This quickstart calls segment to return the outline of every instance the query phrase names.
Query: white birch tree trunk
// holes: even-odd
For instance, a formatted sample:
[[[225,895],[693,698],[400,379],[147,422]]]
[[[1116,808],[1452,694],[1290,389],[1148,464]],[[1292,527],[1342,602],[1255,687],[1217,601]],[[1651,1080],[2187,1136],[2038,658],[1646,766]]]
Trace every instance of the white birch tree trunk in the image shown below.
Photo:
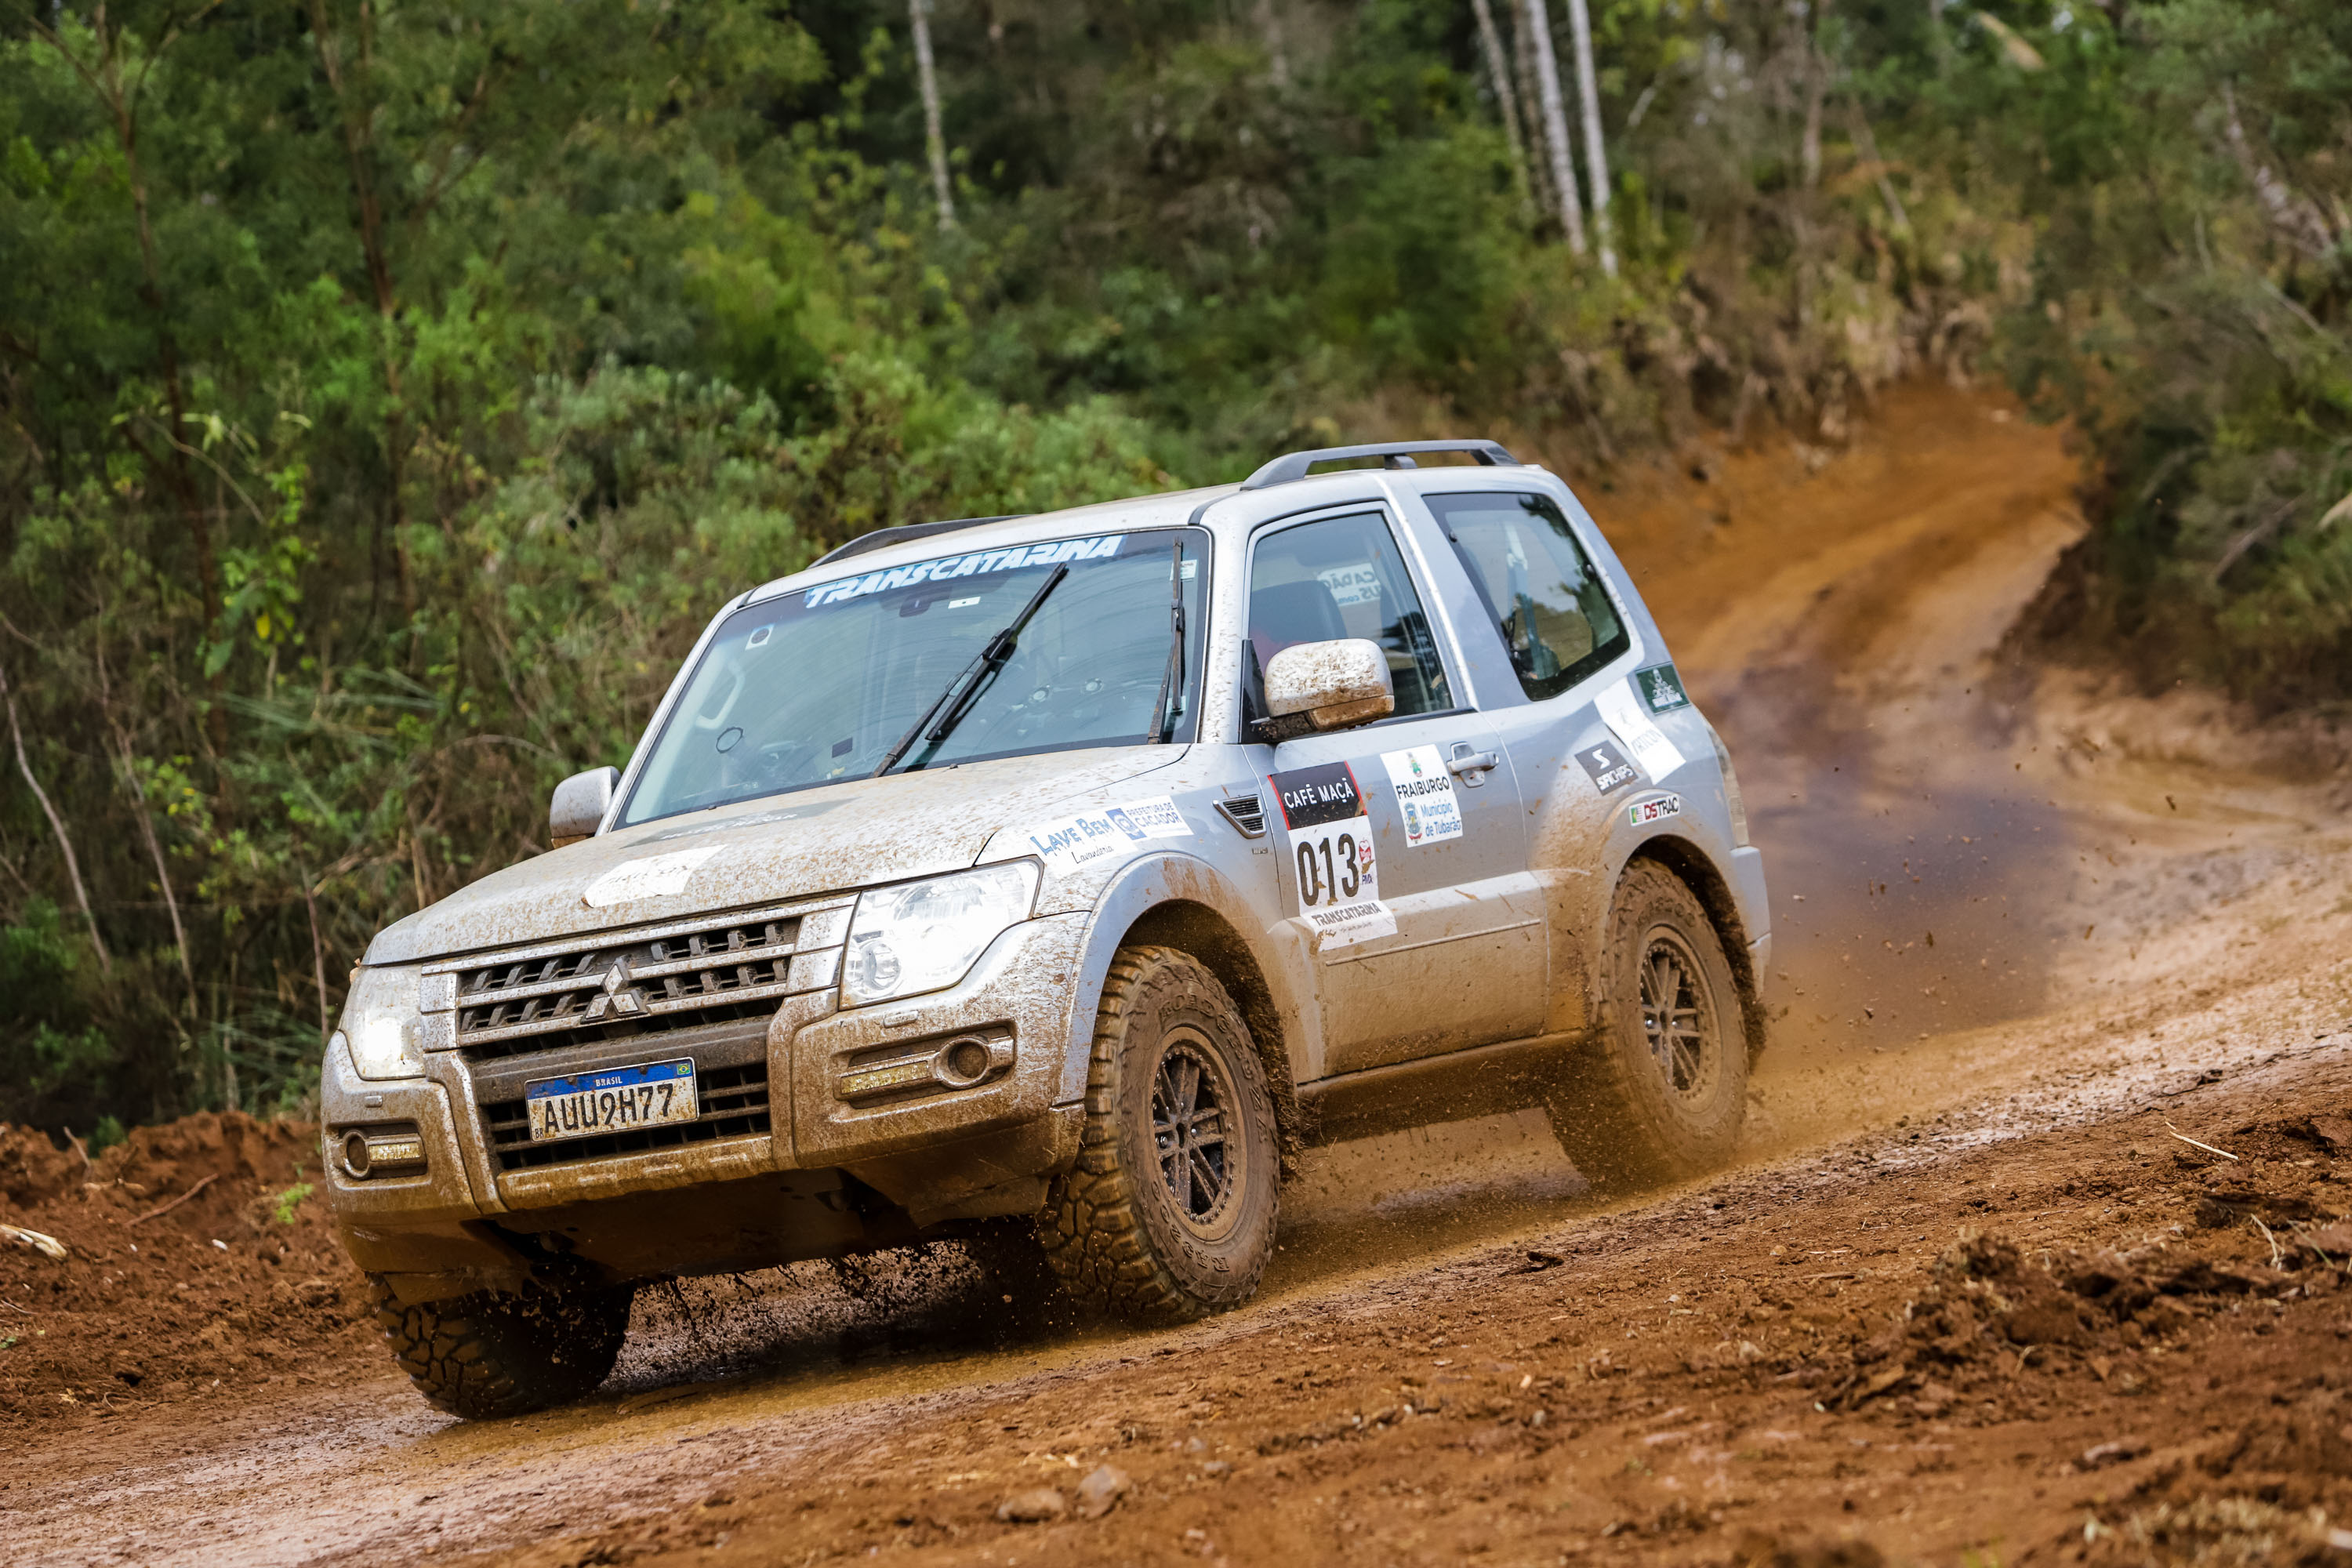
[[[1287,87],[1289,79],[1286,45],[1279,17],[1275,7],[1275,0],[1257,0],[1256,16],[1268,55],[1270,83],[1277,89]]]
[[[1588,186],[1593,216],[1593,237],[1604,275],[1614,279],[1618,272],[1610,213],[1610,184],[1597,87],[1588,0],[1566,0],[1570,12],[1587,161]]]
[[[1512,4],[1510,10],[1514,44],[1512,52],[1517,106],[1522,115],[1521,141],[1528,153],[1527,167],[1531,198],[1538,210],[1550,211],[1556,207],[1546,161],[1539,150],[1546,144],[1538,108],[1540,95],[1537,82],[1529,17],[1525,4]]]
[[[1572,157],[1560,81],[1545,0],[1526,0],[1529,34],[1538,87],[1551,174],[1563,227],[1571,251],[1580,258],[1586,253],[1587,245],[1579,193],[1572,167]]]
[[[1471,0],[1488,70],[1496,95],[1498,110],[1505,128],[1514,183],[1518,185],[1523,204],[1528,199],[1528,177],[1517,101],[1502,42],[1493,16],[1489,0]]]
[[[956,226],[956,216],[941,123],[940,104],[928,18],[928,0],[908,0],[920,94],[924,110],[928,153],[939,209],[939,225],[943,231]]]

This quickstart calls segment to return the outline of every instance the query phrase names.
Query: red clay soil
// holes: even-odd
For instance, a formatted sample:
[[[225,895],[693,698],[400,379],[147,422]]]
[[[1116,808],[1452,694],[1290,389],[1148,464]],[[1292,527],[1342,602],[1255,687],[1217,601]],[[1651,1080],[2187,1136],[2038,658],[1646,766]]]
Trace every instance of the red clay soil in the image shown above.
[[[1746,1177],[1372,1289],[1350,1291],[1198,1345],[1171,1343],[898,1429],[870,1426],[794,1474],[733,1474],[696,1505],[485,1559],[517,1568],[636,1562],[798,1563],[876,1555],[898,1563],[1637,1561],[1683,1563],[2066,1562],[2342,1564],[2350,1559],[2352,1431],[2352,1055],[2340,1038],[2326,1066],[2261,1072],[2239,1088],[2189,1090],[2167,1103],[2227,1156],[2179,1141],[2154,1110],[1963,1154],[1922,1148],[1901,1133],[1822,1167]],[[1107,1518],[1080,1518],[1086,1478],[1108,1465],[1118,1498]]]
[[[303,1187],[319,1173],[317,1128],[228,1113],[138,1130],[89,1163],[38,1133],[0,1125],[0,1222],[52,1237],[68,1249],[61,1263],[21,1245],[0,1245],[0,1427],[93,1414],[105,1419],[192,1398],[242,1398],[272,1383],[304,1380],[358,1350],[375,1351],[374,1326],[356,1314],[360,1279],[331,1237],[320,1200]]]

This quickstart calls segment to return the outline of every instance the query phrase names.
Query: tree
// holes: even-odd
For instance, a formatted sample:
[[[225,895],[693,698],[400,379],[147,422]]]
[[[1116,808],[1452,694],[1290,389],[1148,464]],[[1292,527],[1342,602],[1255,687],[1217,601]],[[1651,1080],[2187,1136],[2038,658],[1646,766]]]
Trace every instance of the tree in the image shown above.
[[[1593,219],[1593,232],[1601,268],[1605,275],[1613,279],[1618,274],[1610,216],[1611,186],[1605,152],[1595,68],[1588,0],[1567,0],[1570,19]]]
[[[1572,154],[1559,69],[1552,43],[1545,0],[1526,0],[1529,40],[1541,99],[1542,115],[1552,186],[1558,197],[1558,211],[1571,251],[1581,258],[1587,247],[1580,202],[1572,166]]]

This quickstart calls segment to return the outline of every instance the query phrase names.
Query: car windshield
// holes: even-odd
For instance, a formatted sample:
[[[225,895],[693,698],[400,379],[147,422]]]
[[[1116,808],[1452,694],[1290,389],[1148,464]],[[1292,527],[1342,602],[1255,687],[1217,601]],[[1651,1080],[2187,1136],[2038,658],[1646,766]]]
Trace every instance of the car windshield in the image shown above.
[[[798,588],[733,612],[709,641],[653,746],[620,820],[623,826],[874,773],[920,718],[930,719],[893,767],[902,772],[1008,755],[1148,742],[1159,737],[1190,740],[1197,710],[1207,534],[1194,529],[1165,529],[1069,539],[953,554]],[[1063,565],[1068,574],[1045,598],[1008,654],[992,668],[982,656]],[[1181,590],[1186,634],[1180,679],[1171,691],[1172,582]],[[940,703],[977,659],[979,679],[963,702]],[[944,740],[933,743],[941,719],[961,710]]]

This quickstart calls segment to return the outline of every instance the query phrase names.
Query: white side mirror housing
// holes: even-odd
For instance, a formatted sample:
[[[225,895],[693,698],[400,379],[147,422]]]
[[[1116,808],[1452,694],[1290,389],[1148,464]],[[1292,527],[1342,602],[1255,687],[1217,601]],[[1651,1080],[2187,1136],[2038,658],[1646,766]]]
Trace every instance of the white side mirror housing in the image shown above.
[[[1297,644],[1275,655],[1264,673],[1267,709],[1276,722],[1300,715],[1313,731],[1330,731],[1391,715],[1396,706],[1386,656],[1378,644],[1361,637]]]
[[[616,768],[606,766],[578,773],[560,783],[551,795],[550,813],[550,831],[552,847],[558,849],[594,835],[611,805],[619,773]]]

